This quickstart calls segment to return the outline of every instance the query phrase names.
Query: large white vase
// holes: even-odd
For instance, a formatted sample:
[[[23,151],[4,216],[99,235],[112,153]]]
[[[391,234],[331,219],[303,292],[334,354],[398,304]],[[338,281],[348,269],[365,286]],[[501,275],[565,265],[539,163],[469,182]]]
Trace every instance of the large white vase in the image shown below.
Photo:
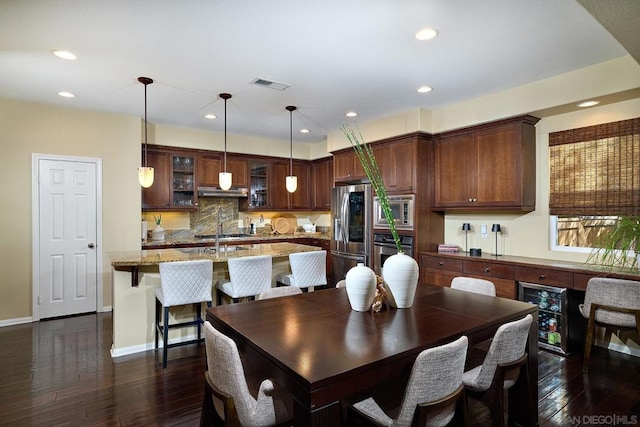
[[[347,295],[352,309],[356,311],[368,311],[371,307],[375,296],[376,286],[376,276],[372,269],[366,266],[362,263],[358,263],[356,266],[351,268],[347,273],[345,278]]]
[[[419,274],[419,270],[417,262],[411,257],[401,252],[396,254],[387,258],[383,266],[382,272],[382,276],[390,293],[388,296],[390,304],[397,308],[410,308],[414,300]]]

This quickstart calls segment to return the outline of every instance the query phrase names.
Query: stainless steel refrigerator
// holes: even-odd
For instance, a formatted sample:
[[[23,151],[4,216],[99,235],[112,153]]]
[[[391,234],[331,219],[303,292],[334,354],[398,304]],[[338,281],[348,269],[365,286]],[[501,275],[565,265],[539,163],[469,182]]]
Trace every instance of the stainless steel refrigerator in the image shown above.
[[[331,260],[331,278],[329,283],[332,285],[345,278],[347,271],[358,263],[363,263],[371,268],[372,211],[372,189],[370,184],[359,184],[333,188],[331,207],[332,221]]]

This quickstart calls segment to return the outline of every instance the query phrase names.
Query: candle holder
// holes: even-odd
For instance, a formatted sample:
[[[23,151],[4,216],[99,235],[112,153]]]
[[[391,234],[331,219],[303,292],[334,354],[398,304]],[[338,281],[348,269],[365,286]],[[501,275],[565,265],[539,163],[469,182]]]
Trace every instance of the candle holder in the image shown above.
[[[462,228],[462,229],[465,233],[465,253],[468,253],[468,233],[471,229],[470,223],[463,223]]]
[[[501,228],[500,224],[494,224],[493,223],[491,232],[495,232],[495,251],[494,256],[500,256],[502,255],[498,253],[498,234],[501,232]]]

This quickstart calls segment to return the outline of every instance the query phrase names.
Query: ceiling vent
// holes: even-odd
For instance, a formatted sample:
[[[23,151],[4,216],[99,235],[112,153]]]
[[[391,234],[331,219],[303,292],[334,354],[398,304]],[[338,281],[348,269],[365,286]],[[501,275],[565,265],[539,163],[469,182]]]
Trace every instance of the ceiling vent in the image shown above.
[[[291,87],[291,85],[279,82],[272,81],[260,78],[256,78],[250,83],[258,86],[265,87],[277,90],[284,90],[290,87]]]

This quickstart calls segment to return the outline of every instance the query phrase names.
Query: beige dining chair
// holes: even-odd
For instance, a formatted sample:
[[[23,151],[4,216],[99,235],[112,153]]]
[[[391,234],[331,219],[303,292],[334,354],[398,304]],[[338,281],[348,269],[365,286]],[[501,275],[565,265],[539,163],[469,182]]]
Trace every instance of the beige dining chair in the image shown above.
[[[201,416],[201,425],[206,426],[216,425],[216,417],[229,427],[291,425],[293,411],[292,398],[288,391],[278,386],[270,379],[261,380],[258,371],[245,370],[236,345],[234,341],[217,330],[207,321],[204,328],[206,349],[207,369],[204,374],[205,378],[205,391]],[[256,389],[252,395],[251,389],[254,384]]]
[[[155,340],[155,348],[157,352],[159,345],[159,335],[163,340],[163,352],[162,363],[164,369],[167,365],[167,352],[168,348],[194,343],[202,341],[201,332],[202,319],[201,312],[201,303],[206,302],[207,306],[211,308],[212,294],[213,260],[192,260],[186,261],[159,263],[160,280],[161,284],[160,288],[156,288],[155,325],[156,329]],[[169,318],[170,307],[187,305],[193,304],[196,315],[195,320],[169,324]],[[182,328],[196,326],[198,339],[169,343],[169,329]]]
[[[520,390],[527,391],[529,386],[528,365],[528,355],[525,350],[533,317],[529,314],[522,319],[501,325],[495,333],[487,354],[482,364],[464,373],[462,380],[468,395],[481,401],[489,408],[493,426],[504,426],[504,391],[510,389],[517,383]],[[518,402],[527,408],[530,415],[534,409],[532,396],[527,392],[525,402]]]
[[[412,368],[400,407],[397,412],[392,408],[381,409],[375,397],[370,397],[351,406],[349,414],[350,420],[349,425],[368,423],[373,425],[386,426],[444,426],[449,424],[455,416],[461,420],[463,425],[467,425],[466,402],[464,387],[462,381],[468,343],[467,336],[462,336],[454,342],[422,351],[417,357]],[[389,411],[398,414],[394,419],[388,415]],[[384,393],[390,392],[385,389]]]
[[[603,278],[593,277],[587,283],[584,303],[579,305],[579,310],[583,317],[588,319],[587,330],[584,351],[583,372],[588,373],[590,356],[596,333],[596,326],[605,327],[608,331],[612,328],[624,330],[634,330],[637,334],[640,341],[640,282],[636,281],[610,278]],[[611,332],[608,333],[610,340]]]
[[[218,282],[217,287],[217,305],[221,305],[223,294],[228,296],[235,303],[239,302],[240,298],[246,298],[253,299],[262,292],[271,288],[272,276],[272,257],[269,255],[260,255],[236,258],[231,258],[227,261],[229,273],[229,280],[223,280]]]
[[[454,277],[451,282],[450,288],[490,296],[496,296],[496,291],[494,283],[488,280],[476,278],[468,277]]]
[[[287,296],[302,294],[302,290],[300,288],[289,286],[285,287],[280,287],[270,288],[260,293],[257,299],[261,300],[280,297]]]
[[[289,286],[293,286],[304,289],[323,287],[327,286],[326,267],[326,256],[327,252],[325,250],[317,251],[293,253],[289,255],[289,259],[291,270],[290,274],[284,273],[277,276],[276,281],[279,285]]]

